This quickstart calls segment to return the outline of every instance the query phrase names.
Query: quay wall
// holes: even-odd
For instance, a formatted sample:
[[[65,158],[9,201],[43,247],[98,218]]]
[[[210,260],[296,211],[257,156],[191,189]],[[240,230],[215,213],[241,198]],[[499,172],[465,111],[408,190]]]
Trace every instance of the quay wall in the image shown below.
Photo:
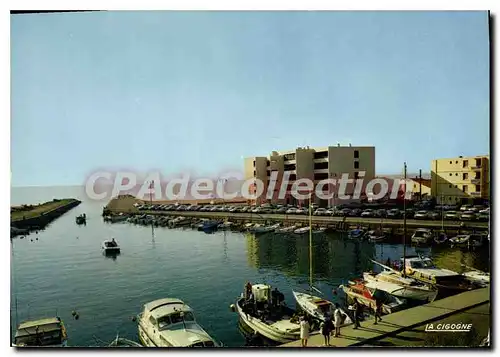
[[[11,227],[22,229],[34,229],[43,228],[54,220],[78,205],[82,202],[76,199],[69,200],[69,202],[49,211],[43,212],[39,215],[32,217],[24,219],[11,220]]]

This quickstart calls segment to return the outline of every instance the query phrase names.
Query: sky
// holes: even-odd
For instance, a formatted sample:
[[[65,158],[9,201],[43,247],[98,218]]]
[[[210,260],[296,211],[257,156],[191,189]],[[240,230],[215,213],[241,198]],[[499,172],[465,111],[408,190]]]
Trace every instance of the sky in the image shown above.
[[[90,173],[104,169],[145,171],[158,170],[167,175],[189,171],[199,175],[210,175],[229,170],[243,170],[243,157],[266,156],[273,150],[288,150],[301,146],[354,145],[376,147],[376,174],[400,173],[406,160],[409,172],[430,172],[431,159],[489,154],[489,46],[488,13],[482,12],[144,12],[113,12],[11,15],[11,166],[13,186],[37,186],[83,184]]]

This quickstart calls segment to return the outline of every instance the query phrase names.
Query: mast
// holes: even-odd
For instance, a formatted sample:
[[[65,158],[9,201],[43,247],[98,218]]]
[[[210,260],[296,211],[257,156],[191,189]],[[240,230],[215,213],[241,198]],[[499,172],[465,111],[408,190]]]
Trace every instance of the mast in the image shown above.
[[[404,162],[404,183],[405,181],[403,198],[404,216],[404,220],[403,225],[404,223],[403,242],[403,277],[406,277],[406,237],[407,233],[406,220],[407,217],[406,212],[406,189],[407,182],[406,184],[407,173],[407,169],[406,162]]]
[[[313,285],[313,275],[312,256],[312,209],[311,200],[309,200],[309,223],[310,227],[309,232],[309,259],[310,281],[310,289],[312,293]]]

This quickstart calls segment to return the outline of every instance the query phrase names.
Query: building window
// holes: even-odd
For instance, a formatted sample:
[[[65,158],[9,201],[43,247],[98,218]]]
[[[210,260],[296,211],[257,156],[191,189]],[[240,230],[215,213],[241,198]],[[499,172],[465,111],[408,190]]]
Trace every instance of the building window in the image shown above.
[[[476,165],[477,167],[481,167],[481,159],[479,158],[480,159],[475,159],[476,161]]]
[[[452,173],[449,173],[449,176],[452,176]]]
[[[468,160],[464,160],[463,163],[463,168],[469,167],[468,166]]]
[[[476,172],[475,175],[475,179],[480,179],[481,177],[481,176],[480,172]]]
[[[359,172],[355,171],[357,172],[354,172],[354,179],[358,179],[359,177]]]
[[[323,162],[319,163],[314,163],[314,169],[327,169],[328,167],[328,162]]]
[[[328,151],[322,151],[318,152],[315,152],[313,156],[315,158],[313,159],[328,158]]]
[[[328,179],[328,173],[317,173],[315,174],[314,175],[314,179],[317,180],[321,180]]]
[[[453,185],[449,184],[449,188],[452,188],[452,186]]]
[[[257,166],[256,165],[256,161],[254,159],[253,163],[253,167]]]
[[[256,171],[254,170],[253,172],[253,176],[256,177]]]
[[[475,190],[476,188],[476,192],[480,192],[481,190],[481,186],[480,185],[476,185]]]
[[[270,164],[270,160],[267,160],[267,166],[271,165]]]
[[[296,164],[288,164],[284,165],[284,171],[292,171],[296,169]]]
[[[462,190],[463,192],[467,192],[468,190],[468,186],[467,185],[463,185]]]
[[[268,178],[270,175],[270,170],[267,170],[267,174],[266,172]]]
[[[359,162],[357,161],[354,162],[354,167],[355,169],[359,169]]]
[[[458,173],[454,174],[457,176],[458,176]]]
[[[286,154],[284,155],[284,159],[285,161],[290,160],[295,160],[295,153],[290,153],[292,154]]]
[[[451,164],[452,164],[452,161],[448,162]]]
[[[296,180],[296,174],[290,174],[289,179],[289,180],[294,181]]]
[[[354,150],[354,158],[359,158],[359,151],[358,150]]]
[[[463,173],[463,180],[467,180],[468,178],[468,173]]]

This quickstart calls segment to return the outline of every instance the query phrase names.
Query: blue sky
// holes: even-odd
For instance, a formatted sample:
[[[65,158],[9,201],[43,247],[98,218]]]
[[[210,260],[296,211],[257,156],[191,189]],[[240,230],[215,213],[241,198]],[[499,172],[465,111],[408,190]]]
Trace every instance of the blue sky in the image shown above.
[[[285,150],[304,145],[319,146],[346,144],[376,146],[376,173],[398,173],[406,160],[410,171],[429,171],[432,158],[485,154],[489,152],[489,75],[488,20],[486,12],[380,12],[218,12],[102,12],[96,13],[26,15],[11,16],[11,57],[12,103],[11,138],[12,184],[16,186],[82,184],[88,174],[101,168],[160,170],[166,174],[193,171],[199,174],[215,174],[228,169],[243,169],[242,156],[266,155],[274,149]]]

